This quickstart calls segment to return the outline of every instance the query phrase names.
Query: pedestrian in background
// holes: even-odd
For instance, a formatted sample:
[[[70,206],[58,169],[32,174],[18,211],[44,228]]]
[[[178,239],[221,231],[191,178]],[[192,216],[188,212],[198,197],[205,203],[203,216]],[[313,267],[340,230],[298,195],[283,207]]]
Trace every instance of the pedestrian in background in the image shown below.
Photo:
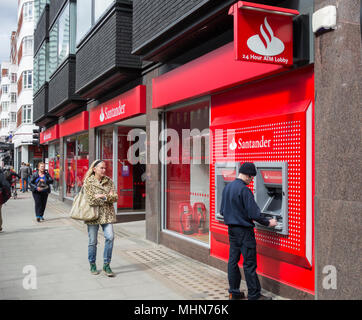
[[[268,220],[262,212],[255,201],[252,191],[247,187],[257,174],[255,164],[246,162],[240,166],[238,177],[224,188],[222,195],[222,199],[220,212],[224,217],[224,222],[228,227],[229,241],[230,245],[229,250],[228,270],[229,292],[229,299],[234,300],[240,300],[245,298],[244,293],[240,291],[241,276],[238,264],[241,253],[243,257],[243,266],[245,278],[248,290],[248,300],[272,300],[261,294],[261,288],[256,271],[257,267],[256,243],[254,229],[255,225],[252,220],[254,220],[265,226],[272,227],[278,225],[275,219]]]
[[[113,181],[109,177],[105,175],[106,169],[106,164],[101,160],[95,160],[91,165],[85,176],[83,187],[91,206],[98,206],[98,220],[84,222],[87,224],[89,241],[88,248],[88,258],[90,265],[90,270],[92,274],[98,274],[96,265],[97,237],[100,224],[102,227],[105,239],[105,243],[103,259],[104,261],[103,270],[106,275],[110,277],[115,276],[110,267],[112,255],[114,236],[113,225],[116,221],[116,215],[113,203],[117,202],[118,198]]]
[[[23,193],[28,192],[28,181],[29,175],[30,175],[28,166],[23,162],[19,170],[19,174],[22,181],[22,190],[21,190]]]
[[[46,206],[48,196],[50,192],[50,186],[53,182],[53,180],[49,174],[45,169],[45,165],[42,161],[38,165],[38,170],[32,176],[30,182],[30,186],[35,203],[35,212],[37,221],[39,222],[44,219],[44,213]]]
[[[9,183],[6,179],[2,169],[0,169],[0,232],[2,232],[2,222],[3,224],[2,217],[2,205],[8,201],[8,200],[11,196],[11,188]]]
[[[28,169],[28,188],[30,188],[30,180],[32,176],[33,173],[29,163],[26,163],[26,165]]]

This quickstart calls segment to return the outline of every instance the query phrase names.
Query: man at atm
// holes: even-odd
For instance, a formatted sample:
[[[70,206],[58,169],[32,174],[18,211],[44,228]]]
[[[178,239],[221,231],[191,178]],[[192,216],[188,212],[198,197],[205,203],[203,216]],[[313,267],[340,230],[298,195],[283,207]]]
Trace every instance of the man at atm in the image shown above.
[[[243,256],[243,265],[244,273],[248,290],[248,300],[268,300],[272,299],[261,294],[261,288],[256,271],[257,267],[256,252],[256,243],[254,229],[255,225],[253,220],[263,225],[272,227],[278,225],[275,219],[268,220],[261,211],[256,203],[252,192],[247,186],[257,174],[255,164],[246,162],[240,166],[238,177],[224,188],[222,195],[221,207],[220,212],[224,217],[224,222],[228,227],[229,242],[230,244],[228,265],[229,299],[234,300],[240,300],[245,298],[244,293],[240,291],[241,276],[238,264],[241,253]]]

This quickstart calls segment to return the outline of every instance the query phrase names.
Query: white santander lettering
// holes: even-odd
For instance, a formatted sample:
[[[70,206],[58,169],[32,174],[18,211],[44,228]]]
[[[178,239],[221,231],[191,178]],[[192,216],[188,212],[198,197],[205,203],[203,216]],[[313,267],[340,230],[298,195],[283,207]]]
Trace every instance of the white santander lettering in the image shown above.
[[[270,148],[271,146],[271,140],[264,140],[264,136],[263,135],[261,140],[255,140],[243,141],[242,138],[239,138],[238,141],[238,148],[240,149],[259,148]]]
[[[120,115],[125,114],[125,104],[121,104],[121,101],[119,101],[119,105],[116,107],[110,109],[109,110],[107,106],[105,109],[105,120],[112,119],[110,118],[116,117]]]

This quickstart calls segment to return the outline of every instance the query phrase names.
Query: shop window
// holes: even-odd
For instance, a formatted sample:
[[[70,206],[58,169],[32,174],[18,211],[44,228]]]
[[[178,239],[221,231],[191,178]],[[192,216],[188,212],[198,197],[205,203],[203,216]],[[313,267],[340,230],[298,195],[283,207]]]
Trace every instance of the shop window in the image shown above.
[[[100,159],[101,159],[105,162],[106,166],[106,175],[112,179],[113,179],[113,127],[109,127],[111,128],[100,129],[99,131],[100,143]]]
[[[60,162],[60,147],[59,143],[52,143],[54,144],[49,144],[48,149],[48,158],[49,156],[48,162],[49,160],[48,166],[48,170],[50,175],[53,179],[53,183],[51,186],[51,191],[55,193],[59,193],[59,182]]]
[[[168,138],[167,143],[169,147],[164,149],[166,162],[165,207],[166,218],[165,216],[166,229],[182,234],[186,236],[203,242],[208,243],[209,239],[209,183],[210,179],[209,172],[208,151],[209,107],[209,102],[202,102],[195,105],[167,112],[166,117],[166,122],[167,130],[172,131],[175,138],[175,132],[178,139],[173,139]],[[183,129],[189,130],[190,134],[183,134]]]
[[[67,138],[65,144],[65,167],[64,171],[65,175],[65,196],[72,198],[78,193],[83,184],[83,180],[86,173],[89,167],[89,148],[88,133],[86,134],[80,135]]]
[[[117,207],[119,210],[126,209],[130,209],[143,211],[145,208],[145,181],[144,177],[145,169],[145,165],[140,163],[132,164],[128,161],[128,153],[129,149],[133,143],[132,141],[128,141],[128,134],[130,130],[134,128],[120,126],[118,129],[118,173],[117,177],[118,197]]]

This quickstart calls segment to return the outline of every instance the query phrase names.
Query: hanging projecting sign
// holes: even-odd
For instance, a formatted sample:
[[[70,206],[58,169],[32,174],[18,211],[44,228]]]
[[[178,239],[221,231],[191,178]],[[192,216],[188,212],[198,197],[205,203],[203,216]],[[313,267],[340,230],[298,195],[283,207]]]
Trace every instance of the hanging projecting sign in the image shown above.
[[[241,60],[254,62],[278,64],[288,66],[293,64],[293,24],[292,20],[294,15],[299,15],[298,11],[294,10],[257,4],[243,1],[239,1],[230,8],[229,14],[234,16],[234,47],[236,60]]]

